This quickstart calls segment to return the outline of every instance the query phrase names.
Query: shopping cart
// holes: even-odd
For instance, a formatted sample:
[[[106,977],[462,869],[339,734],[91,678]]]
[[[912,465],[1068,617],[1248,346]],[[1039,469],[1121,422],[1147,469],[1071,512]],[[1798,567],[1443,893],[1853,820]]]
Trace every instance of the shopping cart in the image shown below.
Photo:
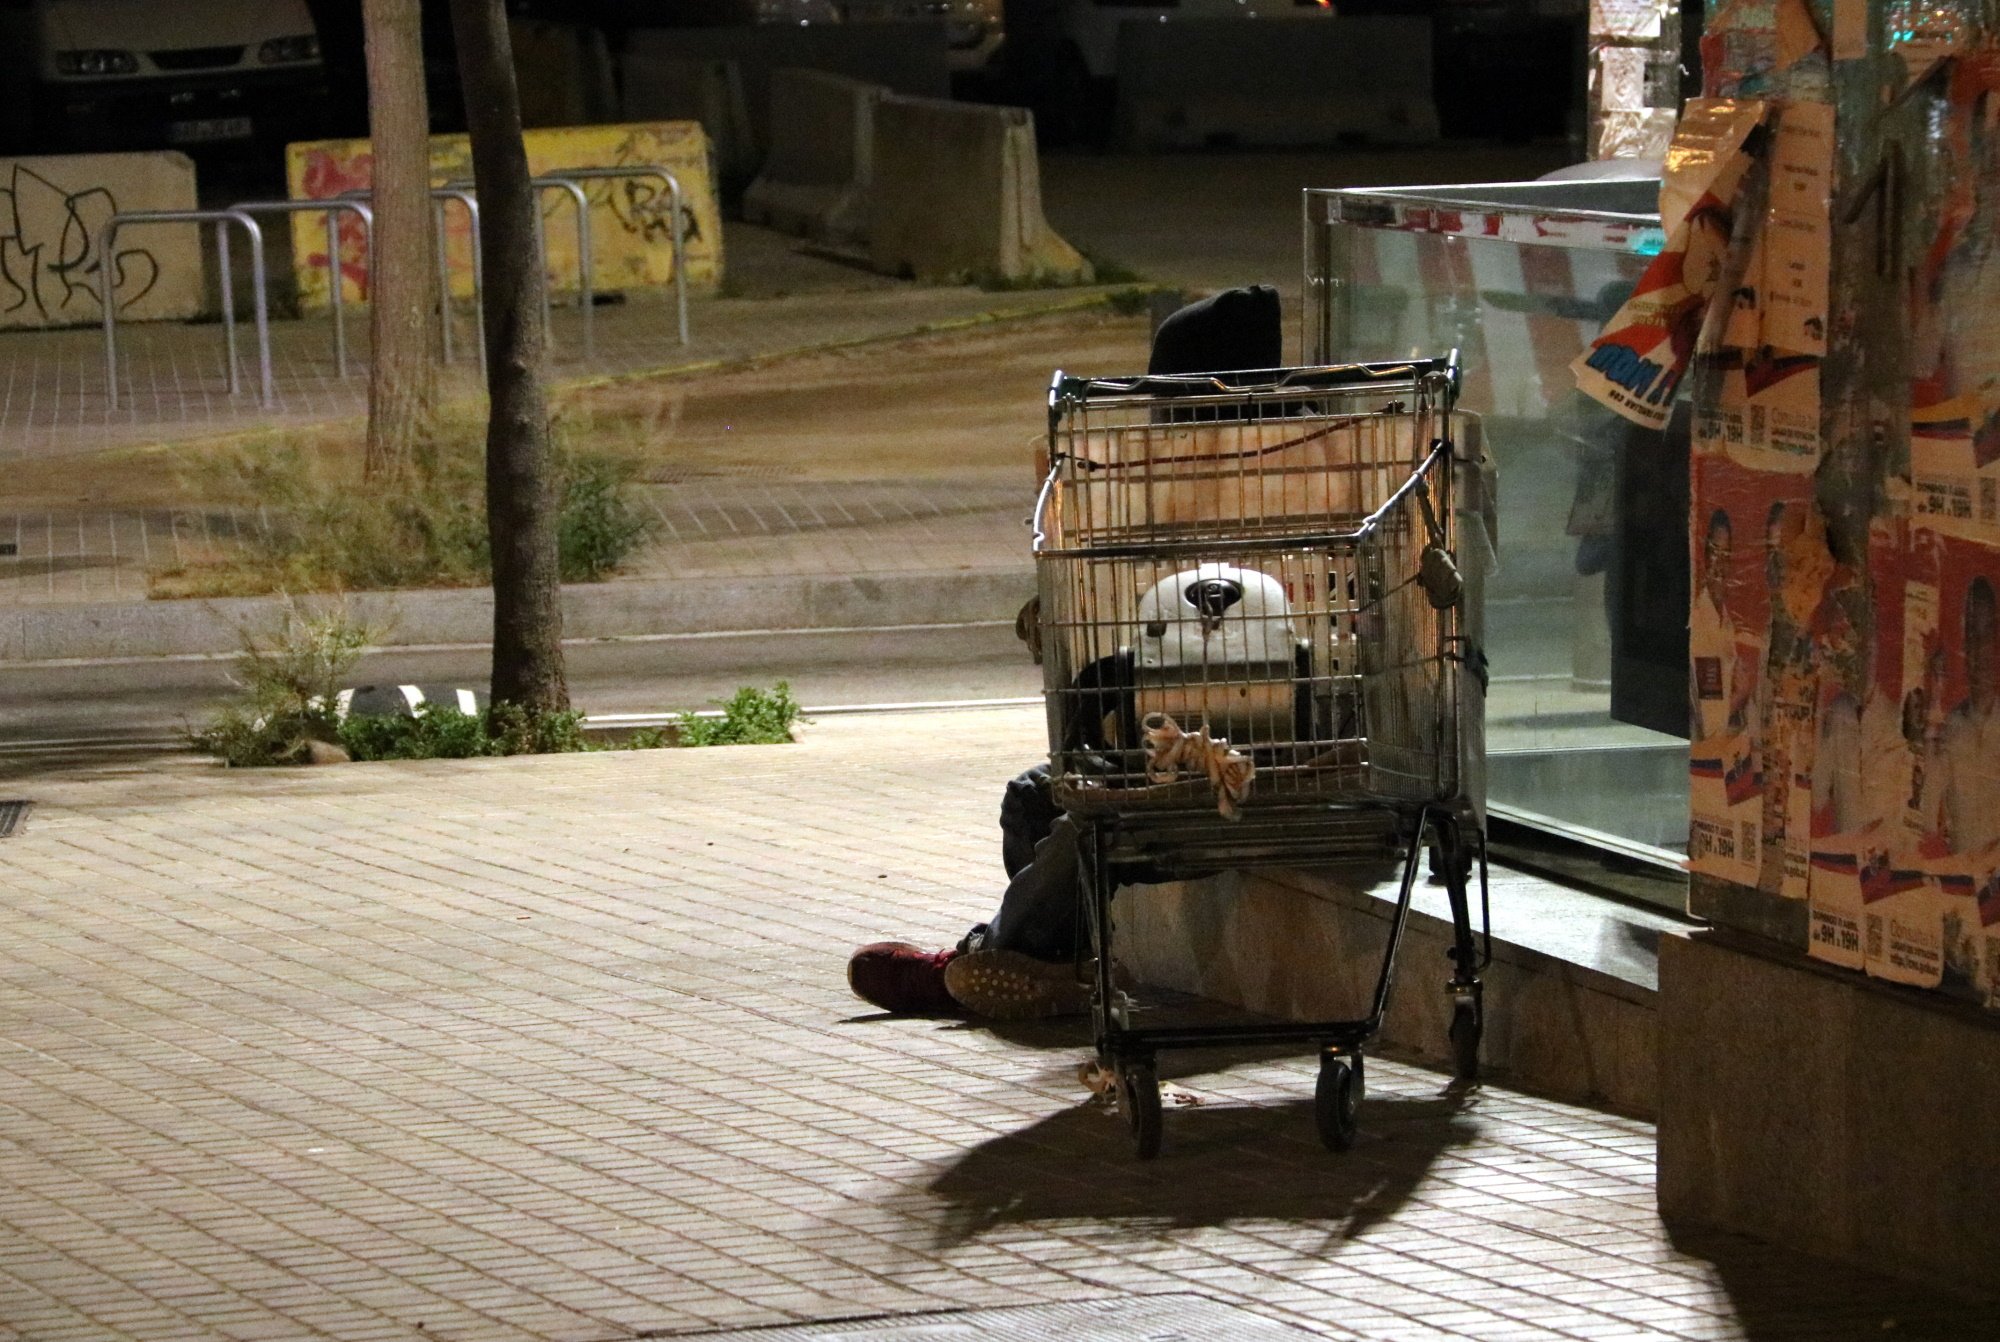
[[[1158,1050],[1311,1041],[1320,1053],[1315,1115],[1322,1140],[1335,1151],[1352,1146],[1363,1085],[1363,1047],[1379,1030],[1424,848],[1445,880],[1453,918],[1450,1041],[1458,1075],[1475,1076],[1482,1023],[1480,972],[1490,957],[1484,827],[1467,788],[1481,697],[1460,690],[1483,669],[1465,633],[1471,593],[1456,568],[1455,504],[1478,470],[1455,444],[1451,421],[1460,375],[1456,352],[1446,358],[1233,374],[1092,379],[1056,374],[1050,390],[1050,466],[1035,511],[1035,553],[1054,799],[1079,825],[1085,917],[1094,964],[1093,1021],[1099,1063],[1111,1073],[1141,1159],[1157,1154],[1161,1132]],[[1188,878],[1258,865],[1298,865],[1401,856],[1403,877],[1371,1003],[1360,1019],[1303,1022],[1156,1024],[1114,982],[1113,890],[1124,883]],[[1482,926],[1478,939],[1471,928],[1469,878],[1476,861]]]

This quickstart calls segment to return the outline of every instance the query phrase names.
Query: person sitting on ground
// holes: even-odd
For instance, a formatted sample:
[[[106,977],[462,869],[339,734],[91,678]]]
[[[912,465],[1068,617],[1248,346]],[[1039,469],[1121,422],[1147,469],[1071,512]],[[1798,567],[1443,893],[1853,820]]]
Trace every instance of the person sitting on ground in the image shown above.
[[[1049,768],[1043,763],[1009,781],[1001,803],[1002,859],[1009,881],[998,910],[987,922],[975,925],[955,947],[931,951],[903,941],[876,942],[853,953],[848,964],[848,982],[855,995],[886,1012],[925,1015],[965,1014],[995,1020],[1037,1019],[1079,1013],[1089,1007],[1091,987],[1078,970],[1084,954],[1078,829],[1052,800]],[[1152,345],[1149,376],[1271,369],[1282,365],[1282,322],[1277,291],[1267,285],[1226,290],[1177,311],[1160,324]]]

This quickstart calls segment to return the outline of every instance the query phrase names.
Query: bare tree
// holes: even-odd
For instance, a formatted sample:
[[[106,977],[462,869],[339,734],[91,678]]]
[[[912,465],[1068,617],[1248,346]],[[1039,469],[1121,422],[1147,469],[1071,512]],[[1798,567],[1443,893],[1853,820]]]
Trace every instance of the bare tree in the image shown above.
[[[436,412],[442,339],[432,314],[439,310],[441,287],[431,243],[429,124],[421,34],[420,0],[362,0],[367,72],[374,218],[370,281],[372,354],[365,474],[373,482],[403,471],[415,447],[433,430]]]
[[[540,301],[545,278],[536,242],[534,193],[522,135],[519,97],[503,0],[450,0],[477,190],[481,204],[484,292],[482,316],[488,368],[487,507],[495,600],[492,702],[517,704],[535,714],[567,709],[568,696],[562,651],[558,537],[548,406],[544,387],[546,338]]]

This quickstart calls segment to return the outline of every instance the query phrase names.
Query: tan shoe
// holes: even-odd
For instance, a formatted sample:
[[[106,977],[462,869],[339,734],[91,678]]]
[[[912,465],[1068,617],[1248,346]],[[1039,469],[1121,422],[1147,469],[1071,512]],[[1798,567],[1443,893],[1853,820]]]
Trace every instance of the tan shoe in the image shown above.
[[[1089,983],[1077,981],[1076,968],[1072,963],[1041,961],[1017,952],[1001,950],[981,950],[958,955],[945,966],[944,981],[947,992],[971,1015],[1001,1021],[1042,1019],[1083,1013],[1089,1010],[1092,989]]]

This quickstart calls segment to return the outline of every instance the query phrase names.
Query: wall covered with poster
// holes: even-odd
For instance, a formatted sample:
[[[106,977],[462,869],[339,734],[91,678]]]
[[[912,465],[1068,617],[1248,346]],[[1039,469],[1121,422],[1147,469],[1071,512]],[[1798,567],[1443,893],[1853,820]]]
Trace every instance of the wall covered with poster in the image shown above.
[[[1689,104],[1669,152],[1661,206],[1670,240],[1627,306],[1576,365],[1580,387],[1631,420],[1656,421],[1677,389],[1694,409],[1691,641],[1691,910],[1857,972],[2000,1006],[2000,252],[2000,41],[1976,0],[1731,0],[1711,6],[1702,46],[1704,97]]]

